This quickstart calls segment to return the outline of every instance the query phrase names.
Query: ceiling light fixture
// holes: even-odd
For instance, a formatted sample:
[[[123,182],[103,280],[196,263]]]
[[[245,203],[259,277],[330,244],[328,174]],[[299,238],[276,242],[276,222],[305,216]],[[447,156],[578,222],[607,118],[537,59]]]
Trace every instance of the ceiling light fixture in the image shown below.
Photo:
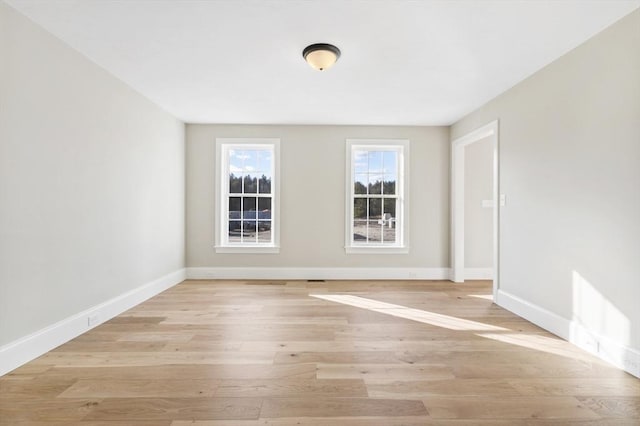
[[[337,61],[341,54],[340,50],[334,45],[323,43],[318,43],[307,46],[303,51],[303,56],[309,65],[315,69],[322,71],[329,68]]]

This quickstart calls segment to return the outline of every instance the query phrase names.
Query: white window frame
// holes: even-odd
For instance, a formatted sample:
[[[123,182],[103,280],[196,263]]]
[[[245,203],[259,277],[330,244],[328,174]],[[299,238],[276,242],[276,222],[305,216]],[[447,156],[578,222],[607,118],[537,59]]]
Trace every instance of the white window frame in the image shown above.
[[[215,198],[216,202],[215,211],[215,227],[214,236],[216,253],[279,253],[280,235],[280,139],[274,138],[216,138],[216,163],[217,169],[215,185],[216,191]],[[228,238],[228,220],[229,216],[228,209],[229,185],[229,151],[233,149],[271,149],[273,154],[272,167],[272,207],[271,219],[272,243],[229,243]]]
[[[409,147],[409,140],[405,139],[346,139],[346,175],[345,242],[345,250],[347,254],[404,254],[409,253]],[[398,200],[396,215],[400,226],[396,228],[396,244],[390,244],[354,243],[353,238],[353,228],[354,180],[353,153],[357,150],[373,150],[382,151],[386,150],[398,152],[398,172],[396,188]]]

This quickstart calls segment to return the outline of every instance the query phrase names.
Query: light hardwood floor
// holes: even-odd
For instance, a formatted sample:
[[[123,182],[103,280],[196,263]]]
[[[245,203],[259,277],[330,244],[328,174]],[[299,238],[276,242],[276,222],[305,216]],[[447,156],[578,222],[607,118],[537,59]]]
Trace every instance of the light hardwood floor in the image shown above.
[[[341,281],[312,283],[300,281],[187,281],[0,378],[0,425],[171,426],[343,425],[347,426],[490,425],[640,425],[640,380],[616,369],[491,303],[491,282],[452,283],[424,281]]]

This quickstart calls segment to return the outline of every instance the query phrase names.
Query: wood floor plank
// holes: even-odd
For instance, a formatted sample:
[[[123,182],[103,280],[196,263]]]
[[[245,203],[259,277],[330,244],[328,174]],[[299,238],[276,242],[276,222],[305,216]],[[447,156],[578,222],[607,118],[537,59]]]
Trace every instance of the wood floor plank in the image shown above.
[[[140,380],[116,380],[103,378],[96,380],[79,380],[58,395],[58,398],[74,398],[85,397],[102,399],[107,398],[187,398],[212,397],[217,389],[218,383],[212,380],[201,379],[177,380],[173,379],[167,380],[148,379]]]
[[[58,377],[78,379],[123,380],[142,380],[146,379],[165,380],[172,380],[176,379],[191,380],[205,379],[209,380],[240,379],[274,379],[297,378],[316,379],[316,364],[267,365],[259,364],[172,364],[170,365],[140,366],[116,366],[56,367],[49,369],[46,373],[46,377]]]
[[[4,380],[0,381],[0,400],[5,400],[22,401],[31,398],[35,395],[50,398],[55,397],[76,383],[76,379],[67,375],[63,376],[53,377],[44,375],[40,375],[27,380]],[[80,398],[84,398],[88,396],[80,396]]]
[[[488,419],[499,418],[506,419],[555,418],[590,419],[600,418],[597,414],[573,397],[515,397],[507,398],[459,396],[455,397],[444,397],[436,396],[424,398],[423,401],[428,410],[431,417],[436,418],[473,419]]]
[[[317,369],[317,377],[323,379],[338,379],[359,378],[368,382],[370,380],[393,382],[400,380],[433,380],[454,379],[455,377],[450,367],[445,364],[414,365],[406,364],[369,364],[365,363],[351,364],[325,364],[319,363]]]
[[[357,351],[359,346],[354,342],[336,342],[334,339],[325,341],[298,341],[284,340],[243,342],[239,350],[244,351],[264,351],[287,352],[314,352],[325,351],[329,347],[333,351],[344,352]]]
[[[53,365],[28,363],[17,368],[4,376],[0,376],[1,379],[21,377],[33,378],[35,375],[43,373],[52,368]],[[0,385],[2,384],[0,381]]]
[[[286,397],[290,398],[301,397],[313,398],[322,397],[368,397],[367,388],[362,380],[354,379],[318,379],[314,380],[304,379],[282,379],[277,381],[249,379],[251,380],[225,380],[220,382],[216,388],[215,397],[276,397],[281,398]]]
[[[534,379],[541,378],[601,378],[622,377],[629,378],[627,374],[610,367],[601,367],[592,363],[558,359],[544,363],[536,362],[529,363],[515,362],[508,357],[503,357],[492,362],[467,364],[458,362],[449,364],[455,376],[459,378],[479,378],[490,377],[502,379],[509,378],[517,379],[522,378]]]
[[[17,400],[14,398],[9,398],[4,396],[0,396],[0,425],[6,426],[10,426],[21,423],[29,423],[37,421],[55,421],[78,422],[94,409],[101,401],[90,399],[72,399],[60,400],[53,398],[28,398]]]
[[[414,380],[389,382],[385,381],[367,380],[366,385],[369,396],[373,398],[418,398],[426,396],[480,396],[489,394],[495,397],[517,395],[518,393],[514,387],[504,380],[490,379],[458,379],[454,380],[442,380],[426,381],[422,380],[418,381]]]
[[[193,340],[186,342],[173,342],[164,344],[159,350],[166,352],[174,352],[178,351],[183,352],[222,352],[231,351],[236,352],[242,349],[245,343],[246,342],[228,341],[224,340],[222,341],[200,340]],[[245,350],[242,352],[268,352],[273,353],[278,350],[265,347],[254,350]]]
[[[640,397],[640,380],[626,380],[627,376],[617,378],[551,378],[529,379],[511,379],[507,381],[519,394],[533,396],[557,395],[590,396],[595,395],[604,396],[608,395],[615,396],[631,396]]]
[[[496,349],[496,343],[489,340],[473,338],[466,339],[462,338],[452,340],[432,340],[426,341],[414,340],[392,341],[361,341],[351,342],[354,350],[379,351],[397,351],[420,352],[430,351],[439,352],[453,351],[460,352],[466,352],[489,351]],[[507,345],[501,350],[506,351],[521,351],[522,347],[511,345]]]
[[[220,380],[200,379],[163,380],[151,379],[139,380],[102,378],[90,380],[79,380],[72,384],[56,390],[57,398],[95,398],[99,399],[110,398],[178,398],[223,397],[342,397],[367,397],[367,388],[362,380],[352,379],[325,379],[321,380],[297,379],[280,379],[276,381],[271,379]]]
[[[396,400],[361,398],[269,398],[264,401],[261,412],[261,417],[268,418],[293,417],[329,417],[348,416],[352,417],[365,416],[424,416],[428,415],[424,405],[421,401],[409,400]]]
[[[116,338],[118,342],[187,342],[193,339],[194,335],[193,333],[187,333],[183,331],[177,331],[171,332],[163,331],[131,332],[127,331],[123,332],[115,332],[109,333],[98,331],[96,333],[100,332],[104,335],[112,335]],[[88,333],[85,335],[91,335],[94,333]],[[102,337],[98,336],[99,340]]]
[[[321,352],[317,351],[309,352],[291,352],[277,352],[274,359],[274,364],[307,363],[344,364],[349,364],[364,363],[368,364],[383,363],[383,364],[399,362],[398,358],[394,352],[388,351],[370,351],[348,352]]]
[[[158,324],[165,321],[168,318],[167,313],[164,313],[159,315],[153,316],[148,315],[138,317],[134,316],[122,315],[107,321],[108,324],[126,324],[143,323],[147,323]]]
[[[610,418],[601,418],[588,420],[586,419],[577,420],[564,418],[566,419],[538,419],[525,421],[524,425],[527,426],[638,426],[638,419]]]
[[[133,421],[142,420],[174,420],[178,419],[187,420],[212,419],[258,419],[262,402],[261,398],[111,398],[104,400],[93,408],[83,419],[90,420],[129,420]]]
[[[166,342],[150,341],[137,342],[133,341],[121,342],[123,341],[110,341],[106,342],[102,341],[95,341],[91,342],[81,341],[72,341],[53,350],[52,352],[155,352],[164,349],[167,344]]]
[[[611,417],[630,418],[637,419],[639,425],[640,423],[640,397],[614,397],[609,396],[605,397],[576,397],[582,404],[603,417]]]
[[[12,426],[171,426],[172,422],[169,420],[162,421],[158,420],[148,421],[134,421],[130,420],[124,421],[90,421],[86,420],[72,421],[62,421],[44,420],[40,421],[28,420],[29,421],[12,423]],[[0,418],[0,425],[2,424]]]
[[[456,419],[452,420],[434,419],[428,416],[381,416],[375,417],[371,416],[353,417],[338,416],[329,418],[323,417],[300,417],[234,421],[207,420],[203,421],[174,421],[170,426],[527,426],[525,421],[519,421],[511,419],[502,421],[493,419],[489,420],[462,420]]]
[[[238,353],[229,351],[209,352],[129,352],[125,353],[119,352],[73,352],[55,351],[47,354],[32,362],[39,363],[52,364],[56,366],[137,366],[164,365],[181,363],[198,364],[271,364],[275,355],[275,352],[246,352]]]

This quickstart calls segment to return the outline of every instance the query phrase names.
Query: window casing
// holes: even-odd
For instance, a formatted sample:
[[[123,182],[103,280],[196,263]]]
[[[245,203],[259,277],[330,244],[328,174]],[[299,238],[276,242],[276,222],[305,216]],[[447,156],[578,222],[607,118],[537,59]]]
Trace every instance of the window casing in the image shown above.
[[[216,156],[218,165],[216,207],[216,251],[230,253],[278,253],[279,246],[279,139],[218,138],[216,142]]]
[[[409,140],[361,140],[349,139],[347,143],[347,183],[345,248],[347,253],[408,253],[408,201],[406,195],[408,191],[408,172]]]

